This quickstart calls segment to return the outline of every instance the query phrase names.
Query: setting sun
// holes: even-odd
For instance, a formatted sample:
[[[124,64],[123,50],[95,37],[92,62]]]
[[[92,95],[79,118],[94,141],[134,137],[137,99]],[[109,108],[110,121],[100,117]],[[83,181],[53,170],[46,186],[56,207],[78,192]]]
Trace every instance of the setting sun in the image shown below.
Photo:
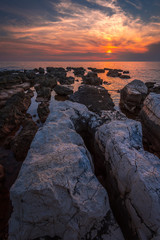
[[[109,50],[105,53],[110,54],[113,52],[110,50]]]

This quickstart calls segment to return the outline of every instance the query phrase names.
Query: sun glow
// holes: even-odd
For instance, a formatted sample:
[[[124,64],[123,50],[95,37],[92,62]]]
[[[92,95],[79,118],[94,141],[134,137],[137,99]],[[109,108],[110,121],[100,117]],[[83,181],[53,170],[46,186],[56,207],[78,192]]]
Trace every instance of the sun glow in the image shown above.
[[[105,53],[110,54],[113,52],[110,50],[109,50]]]

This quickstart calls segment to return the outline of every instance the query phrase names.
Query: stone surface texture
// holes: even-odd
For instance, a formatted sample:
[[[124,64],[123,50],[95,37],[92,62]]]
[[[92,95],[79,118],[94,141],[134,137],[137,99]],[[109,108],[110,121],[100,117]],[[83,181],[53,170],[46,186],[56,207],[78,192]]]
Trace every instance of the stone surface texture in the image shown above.
[[[137,233],[140,240],[155,240],[160,239],[160,169],[160,159],[152,154],[143,150],[141,125],[139,122],[132,120],[126,120],[122,121],[113,121],[108,124],[104,124],[96,131],[96,141],[102,151],[105,155],[106,166],[110,166],[110,170],[116,180],[119,192],[124,201],[125,206],[131,218],[132,227]]]
[[[105,190],[95,176],[92,161],[90,154],[86,148],[82,139],[79,134],[75,131],[75,122],[79,124],[79,129],[89,125],[92,130],[101,124],[96,114],[91,113],[84,105],[68,101],[62,102],[53,101],[52,106],[52,110],[44,126],[38,130],[27,156],[23,164],[17,180],[11,189],[10,194],[14,210],[10,220],[9,229],[9,240],[25,240],[48,236],[52,237],[56,236],[66,240],[92,239],[120,240],[124,239],[119,227],[115,221],[109,205],[108,196]]]

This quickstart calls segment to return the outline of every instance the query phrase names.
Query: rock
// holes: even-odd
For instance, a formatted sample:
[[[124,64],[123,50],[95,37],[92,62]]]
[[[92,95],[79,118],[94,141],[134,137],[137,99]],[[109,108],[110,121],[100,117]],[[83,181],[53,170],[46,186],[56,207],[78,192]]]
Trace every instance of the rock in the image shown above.
[[[10,89],[0,90],[0,108],[4,107],[6,103],[6,101],[14,95],[16,95],[18,93],[23,93],[24,91],[24,89],[22,88],[17,88],[13,89]]]
[[[70,85],[74,83],[75,79],[76,78],[69,76],[71,77],[60,78],[59,80],[60,84],[65,85]]]
[[[4,168],[0,163],[0,183],[4,180],[5,174]]]
[[[69,95],[73,93],[73,91],[70,87],[66,86],[62,85],[64,86],[58,85],[54,88],[54,91],[59,95],[65,96]]]
[[[105,88],[101,87],[86,85],[82,86],[80,86],[77,92],[70,96],[70,100],[72,101],[81,103],[87,106],[89,110],[99,113],[102,110],[113,110],[114,108],[114,104],[108,92]]]
[[[114,77],[119,77],[123,74],[119,73],[119,71],[117,69],[112,69],[108,71],[107,76]]]
[[[120,78],[123,79],[129,79],[132,78],[128,75],[121,75]]]
[[[43,75],[37,76],[37,77],[35,81],[36,84],[35,85],[39,84],[41,87],[48,87],[52,89],[57,85],[57,78],[49,74],[45,74],[47,75]]]
[[[17,93],[17,94],[12,96],[11,98],[7,100],[6,105],[1,109],[0,110],[0,141],[4,140],[4,138],[20,125],[23,120],[24,120],[25,114],[31,103],[31,97],[28,95],[21,92],[22,93]]]
[[[46,69],[48,73],[49,73],[55,76],[56,77],[61,78],[65,78],[66,76],[66,70],[63,68],[57,68],[51,67],[47,67]]]
[[[105,73],[105,69],[101,69],[93,68],[87,68],[93,72],[100,73]]]
[[[23,88],[24,90],[25,91],[29,89],[31,85],[29,82],[26,82],[21,84],[17,84],[13,86],[12,85],[12,89]]]
[[[99,78],[97,74],[98,73],[92,72],[88,72],[88,74],[81,79],[83,79],[83,83],[85,84],[94,85],[99,86],[97,85],[102,85],[102,81],[103,83],[102,79]]]
[[[123,71],[123,74],[129,74],[129,71]]]
[[[51,88],[47,87],[36,87],[37,95],[36,101],[38,102],[41,101],[48,101],[51,97]]]
[[[147,87],[146,86],[142,81],[138,80],[133,80],[133,81],[129,83],[121,90],[120,95],[120,106],[122,110],[126,110],[132,113],[137,113],[141,108],[144,100],[147,95],[148,91]]]
[[[160,239],[160,198],[160,160],[153,154],[144,151],[142,141],[142,131],[140,123],[132,120],[127,120],[123,121],[112,121],[111,123],[102,125],[96,132],[96,143],[104,154],[105,156],[106,173],[111,173],[110,178],[109,186],[112,187],[112,194],[117,198],[114,200],[118,202],[117,210],[121,208],[120,203],[120,198],[118,201],[117,196],[120,196],[122,202],[123,208],[125,207],[129,215],[128,219],[129,223],[124,226],[128,225],[132,226],[132,229],[139,235],[135,239],[141,239],[145,240],[150,239]],[[116,181],[116,184],[112,185],[112,181]],[[120,194],[116,194],[118,190]]]
[[[35,74],[34,70],[24,70],[24,72],[27,78],[31,80],[34,80],[36,77],[36,72]]]
[[[80,68],[73,68],[74,74],[75,76],[79,76],[80,77],[84,76],[86,70],[82,67],[78,67]]]
[[[150,93],[146,98],[144,102],[143,107],[140,113],[141,119],[143,126],[144,134],[147,139],[148,142],[152,151],[157,153],[160,158],[160,94],[152,93]]]
[[[38,105],[38,107],[37,112],[41,122],[44,123],[46,120],[50,111],[49,108],[49,103],[43,102],[42,103]]]
[[[25,119],[23,123],[23,127],[19,133],[14,138],[11,144],[11,148],[14,154],[17,161],[24,161],[25,158],[27,154],[30,147],[32,141],[38,129],[37,125],[34,122],[31,118],[27,118],[29,119]]]
[[[27,92],[27,96],[28,94],[31,98],[35,95],[34,94],[33,90],[29,89]]]
[[[45,70],[44,72],[44,68],[39,67],[39,70],[38,70],[40,74],[44,74]]]
[[[44,237],[47,235],[52,238],[55,237],[66,240],[85,239],[94,239],[98,237],[100,239],[123,240],[124,239],[110,209],[108,197],[106,192],[93,173],[91,156],[87,150],[82,139],[78,133],[76,133],[74,123],[79,121],[79,125],[92,124],[92,118],[96,118],[93,113],[89,112],[85,106],[67,101],[62,103],[53,101],[53,110],[43,127],[39,129],[32,143],[28,154],[23,164],[18,178],[10,190],[10,194],[14,210],[11,217],[9,225],[9,240],[21,239],[26,240]]]

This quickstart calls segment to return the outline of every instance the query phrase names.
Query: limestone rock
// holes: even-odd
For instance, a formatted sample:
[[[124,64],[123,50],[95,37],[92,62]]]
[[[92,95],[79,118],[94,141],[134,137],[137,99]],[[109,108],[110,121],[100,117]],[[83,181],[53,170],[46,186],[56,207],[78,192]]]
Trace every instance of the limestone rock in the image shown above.
[[[160,94],[152,93],[150,93],[146,98],[144,102],[144,105],[142,109],[140,114],[144,130],[145,137],[146,137],[150,145],[150,146],[153,150],[155,152],[160,156]]]
[[[124,121],[112,121],[111,123],[102,125],[96,132],[96,141],[102,151],[105,155],[106,167],[110,166],[110,170],[117,183],[119,194],[123,200],[126,208],[131,218],[131,225],[138,235],[138,239],[144,240],[160,238],[160,200],[160,159],[153,154],[143,151],[141,123],[131,120],[126,120]]]
[[[92,125],[94,117],[94,123],[93,127],[98,124],[97,116],[92,113],[84,106],[80,104],[67,101],[62,103],[54,101],[53,106],[53,110],[43,127],[39,129],[32,143],[26,159],[23,164],[18,178],[12,187],[10,194],[14,210],[11,217],[9,227],[9,240],[25,240],[38,238],[47,236],[52,237],[57,236],[64,240],[99,239],[123,240],[122,234],[112,214],[109,204],[108,197],[106,192],[93,173],[92,160],[90,155],[84,144],[83,140],[75,130],[75,121],[79,122],[79,125]]]
[[[120,95],[120,103],[121,109],[127,110],[128,111],[132,113],[136,113],[136,111],[140,110],[142,106],[144,100],[147,95],[148,91],[147,87],[146,86],[142,81],[138,80],[133,80],[133,81],[129,83],[121,90]]]
[[[59,95],[65,96],[69,95],[73,93],[73,91],[71,87],[66,86],[62,85],[64,86],[58,85],[54,88],[54,91]]]

